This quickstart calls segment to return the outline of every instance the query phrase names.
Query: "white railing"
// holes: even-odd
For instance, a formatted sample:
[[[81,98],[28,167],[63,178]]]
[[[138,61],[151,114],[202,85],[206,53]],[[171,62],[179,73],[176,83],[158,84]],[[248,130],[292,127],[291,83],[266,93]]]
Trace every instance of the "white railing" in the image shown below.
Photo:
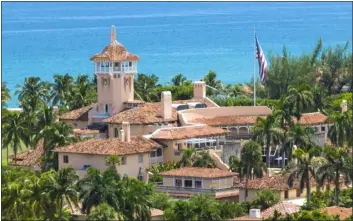
[[[163,156],[159,156],[161,157],[150,157],[150,164],[152,165],[158,163],[163,163]]]
[[[171,192],[190,193],[213,193],[227,191],[236,189],[232,187],[223,188],[219,189],[213,188],[215,189],[207,189],[188,187],[184,187],[166,186],[162,186],[164,185],[159,183],[156,185],[156,189],[161,192]]]

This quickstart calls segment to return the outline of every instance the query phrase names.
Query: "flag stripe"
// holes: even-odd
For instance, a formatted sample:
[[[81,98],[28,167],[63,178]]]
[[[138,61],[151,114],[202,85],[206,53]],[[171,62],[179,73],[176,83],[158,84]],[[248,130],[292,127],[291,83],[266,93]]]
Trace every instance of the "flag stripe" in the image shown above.
[[[256,36],[255,35],[256,45],[256,58],[258,59],[259,67],[259,73],[261,82],[264,82],[266,78],[267,74],[267,66],[268,68],[267,62],[265,56],[263,52]]]

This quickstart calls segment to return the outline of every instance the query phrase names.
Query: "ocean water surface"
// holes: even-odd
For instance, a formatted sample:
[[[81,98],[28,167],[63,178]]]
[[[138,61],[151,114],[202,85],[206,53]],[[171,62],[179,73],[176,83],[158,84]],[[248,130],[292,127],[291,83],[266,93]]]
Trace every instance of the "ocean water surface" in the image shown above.
[[[210,70],[215,70],[219,79],[227,83],[249,82],[253,74],[254,50],[254,26],[265,55],[281,53],[284,43],[292,55],[298,55],[303,52],[310,53],[318,39],[322,37],[325,46],[334,46],[352,39],[352,3],[318,2],[170,2],[2,2],[2,81],[6,82],[13,96],[8,106],[17,107],[17,98],[14,94],[16,84],[22,84],[25,77],[38,76],[43,80],[52,81],[52,75],[59,73],[68,73],[74,76],[81,74],[93,75],[93,63],[88,59],[94,54],[101,51],[110,41],[109,31],[111,25],[115,25],[117,30],[117,39],[131,52],[141,57],[138,67],[139,73],[156,74],[162,83],[169,82],[175,74],[182,73],[192,80],[199,80]]]

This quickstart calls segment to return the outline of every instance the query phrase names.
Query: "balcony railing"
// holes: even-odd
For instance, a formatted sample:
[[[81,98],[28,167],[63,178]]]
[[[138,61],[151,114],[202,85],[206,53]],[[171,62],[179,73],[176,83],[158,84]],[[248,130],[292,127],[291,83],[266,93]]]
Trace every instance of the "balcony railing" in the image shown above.
[[[159,156],[161,157],[150,157],[150,163],[151,165],[156,164],[163,163],[163,156]]]
[[[137,72],[137,67],[135,66],[129,66],[127,67],[102,67],[98,69],[95,69],[95,73],[113,73],[120,74],[133,72]]]
[[[104,119],[109,117],[109,114],[107,113],[94,113],[93,116],[93,118],[98,119]]]
[[[250,134],[245,134],[247,135],[243,134],[245,135],[230,135],[225,137],[227,141],[228,140],[232,140],[247,139],[252,139],[250,138],[254,135]]]

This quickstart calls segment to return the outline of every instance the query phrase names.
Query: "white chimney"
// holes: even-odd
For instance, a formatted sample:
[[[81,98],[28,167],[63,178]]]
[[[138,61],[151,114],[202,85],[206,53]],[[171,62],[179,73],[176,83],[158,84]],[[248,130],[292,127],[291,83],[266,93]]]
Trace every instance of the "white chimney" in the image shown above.
[[[341,106],[342,113],[346,112],[347,110],[347,100],[343,100]]]
[[[172,96],[170,91],[163,91],[161,95],[162,114],[163,119],[171,119],[172,117]]]
[[[125,134],[123,129],[121,129],[119,133],[120,133],[119,136],[120,139],[123,143],[125,140]]]
[[[260,209],[250,209],[249,212],[249,218],[261,218]]]
[[[205,81],[195,81],[193,84],[193,97],[196,98],[205,98],[206,96],[206,85]]]
[[[129,122],[122,122],[122,127],[125,133],[125,141],[130,142],[131,139],[130,134],[130,126]]]

